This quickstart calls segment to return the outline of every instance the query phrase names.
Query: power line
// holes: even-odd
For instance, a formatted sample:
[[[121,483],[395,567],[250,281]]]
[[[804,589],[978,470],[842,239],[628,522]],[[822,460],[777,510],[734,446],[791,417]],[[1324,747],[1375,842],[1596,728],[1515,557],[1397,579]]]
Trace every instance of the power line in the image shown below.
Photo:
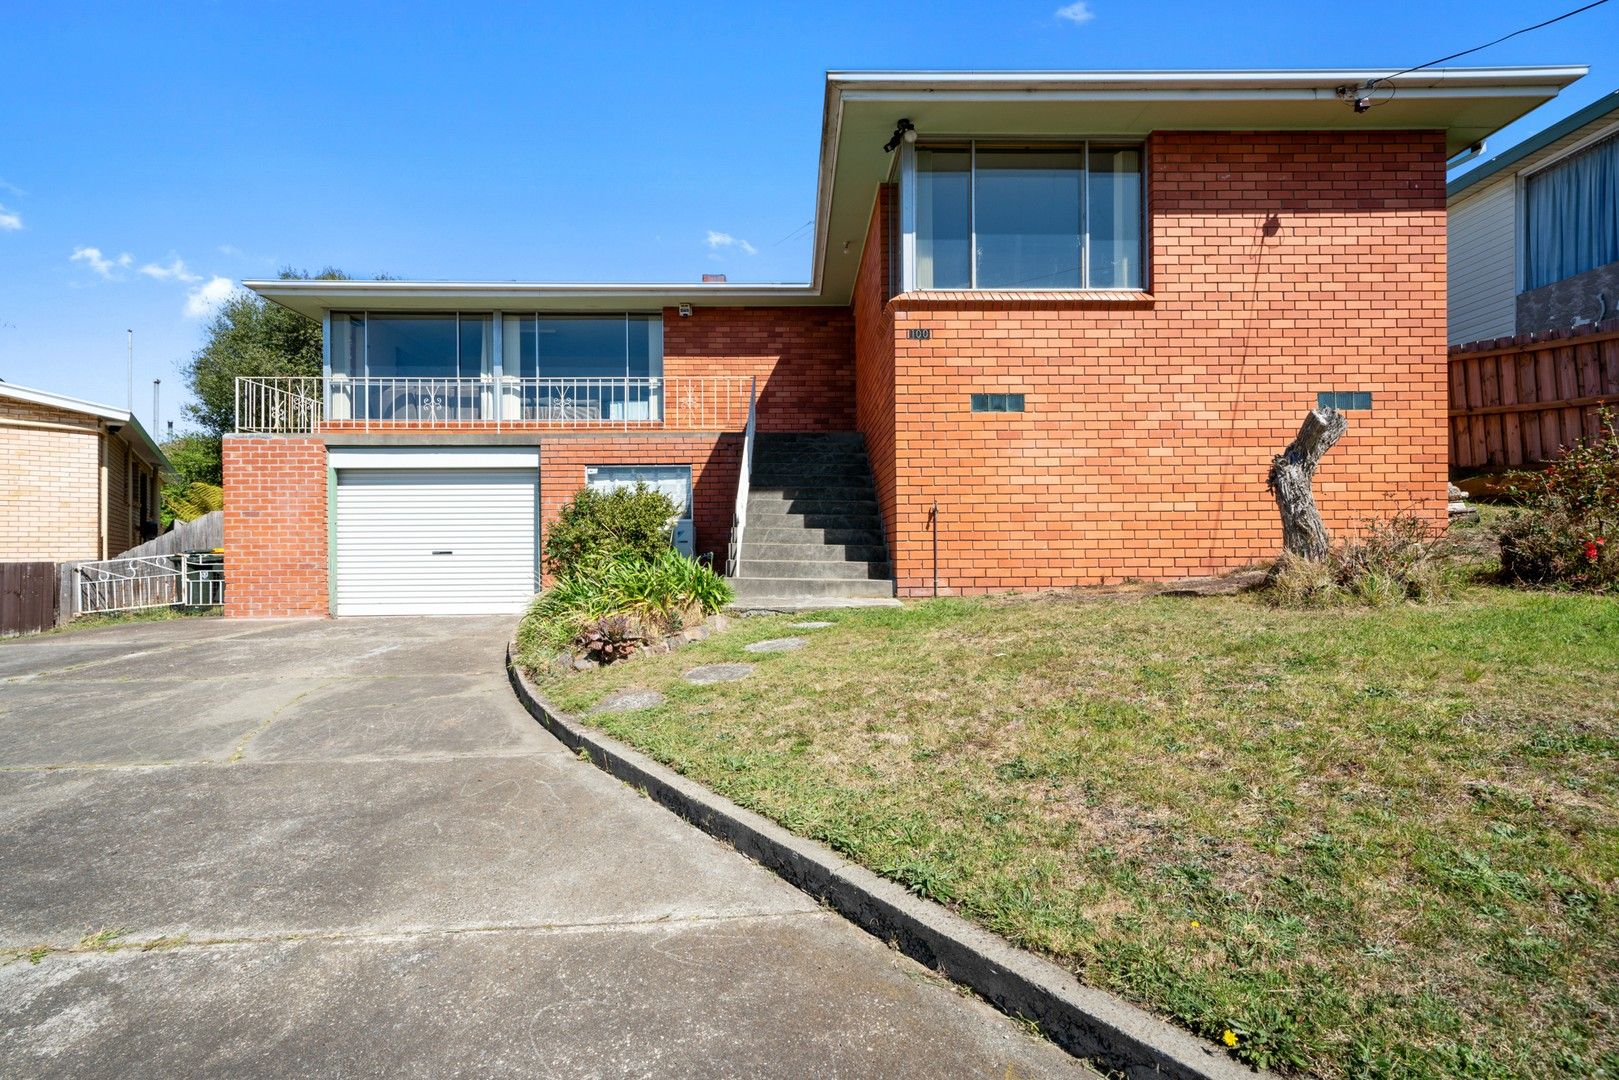
[[[1364,89],[1371,90],[1379,83],[1389,83],[1391,92],[1395,89],[1392,84],[1393,79],[1419,71],[1487,49],[1516,37],[1554,24],[1606,4],[1609,0],[1596,0],[1590,3],[1533,25],[1521,28],[1484,44],[1461,51],[1397,72],[1392,75],[1368,79]]]
[[[815,223],[813,217],[787,234],[771,245],[773,247],[777,246],[799,235]]]

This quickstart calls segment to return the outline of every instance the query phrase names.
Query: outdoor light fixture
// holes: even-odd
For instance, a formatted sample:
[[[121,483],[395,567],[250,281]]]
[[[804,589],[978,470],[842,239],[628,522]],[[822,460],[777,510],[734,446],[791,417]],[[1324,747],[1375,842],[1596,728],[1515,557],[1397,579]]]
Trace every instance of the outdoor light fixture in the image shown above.
[[[1375,89],[1375,84],[1374,80],[1369,80],[1363,85],[1342,85],[1335,90],[1339,99],[1349,103],[1356,114],[1363,114],[1369,111],[1374,105],[1371,96]]]
[[[682,303],[678,305],[678,313],[681,318],[691,317],[692,313],[692,306],[688,303]]]
[[[883,147],[885,153],[890,153],[896,149],[902,141],[913,143],[917,140],[914,124],[907,118],[901,118],[897,123],[896,127],[890,139]]]

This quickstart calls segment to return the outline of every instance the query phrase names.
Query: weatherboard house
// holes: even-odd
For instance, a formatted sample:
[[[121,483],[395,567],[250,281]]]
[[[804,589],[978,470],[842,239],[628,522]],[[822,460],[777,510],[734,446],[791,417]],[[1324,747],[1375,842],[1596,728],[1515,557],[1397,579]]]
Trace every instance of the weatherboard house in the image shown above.
[[[529,284],[438,281],[247,281],[257,293],[325,325],[323,376],[240,381],[236,432],[224,438],[229,614],[248,616],[516,612],[540,584],[543,530],[581,487],[647,483],[668,491],[682,510],[677,542],[713,557],[747,599],[978,593],[1224,572],[1274,554],[1277,516],[1265,486],[1267,464],[1318,401],[1349,410],[1350,428],[1317,475],[1318,499],[1332,528],[1402,508],[1442,520],[1446,501],[1446,162],[1580,78],[1583,67],[1312,72],[832,73],[826,79],[812,275],[807,283]]]

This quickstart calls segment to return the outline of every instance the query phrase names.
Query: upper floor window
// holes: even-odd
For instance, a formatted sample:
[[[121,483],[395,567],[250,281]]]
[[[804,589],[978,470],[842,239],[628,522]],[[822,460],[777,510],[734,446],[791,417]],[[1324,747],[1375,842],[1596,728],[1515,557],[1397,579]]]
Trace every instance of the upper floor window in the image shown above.
[[[503,369],[507,376],[579,379],[656,379],[662,376],[663,345],[661,315],[625,314],[597,315],[569,315],[531,314],[504,316]]]
[[[915,149],[915,287],[921,289],[1098,289],[1143,287],[1142,148],[1101,144],[1013,146],[969,142],[953,145],[928,145]]]
[[[1524,183],[1526,248],[1524,289],[1534,289],[1619,260],[1619,135],[1608,138],[1548,168],[1529,176]]]
[[[405,379],[475,379],[489,373],[493,357],[492,318],[489,314],[435,314],[387,312],[333,313],[330,318],[332,374],[354,377]]]
[[[333,312],[330,317],[332,374],[374,380],[450,379],[477,380],[499,374],[509,377],[582,380],[650,380],[662,375],[662,315],[622,314],[599,315],[507,314],[497,327],[491,313]]]

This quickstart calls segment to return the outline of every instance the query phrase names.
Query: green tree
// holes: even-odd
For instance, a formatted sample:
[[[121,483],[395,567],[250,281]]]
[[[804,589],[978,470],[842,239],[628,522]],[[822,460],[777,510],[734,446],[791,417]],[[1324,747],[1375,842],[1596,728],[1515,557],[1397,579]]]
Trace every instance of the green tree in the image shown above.
[[[182,488],[193,482],[218,484],[220,469],[219,446],[217,438],[198,434],[187,434],[172,438],[162,444],[161,448],[178,475],[178,482],[172,486]]]
[[[206,342],[180,369],[195,400],[186,406],[186,415],[197,424],[197,432],[189,437],[200,441],[196,450],[198,470],[185,478],[215,484],[221,483],[220,438],[234,426],[235,381],[238,376],[319,376],[322,371],[322,331],[319,323],[246,292],[237,292],[219,308],[206,329]],[[347,280],[350,275],[329,267],[316,274],[284,268],[279,275],[282,279]]]

